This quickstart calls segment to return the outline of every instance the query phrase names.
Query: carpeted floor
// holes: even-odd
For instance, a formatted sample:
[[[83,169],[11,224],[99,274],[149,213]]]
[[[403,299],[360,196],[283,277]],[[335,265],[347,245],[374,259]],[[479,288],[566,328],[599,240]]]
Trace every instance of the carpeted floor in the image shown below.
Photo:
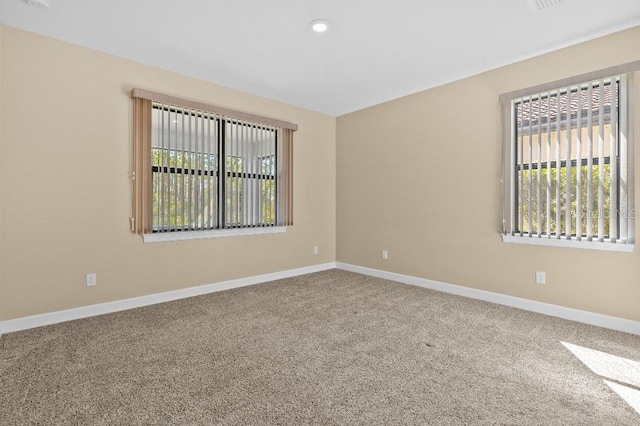
[[[371,425],[378,424],[455,425],[484,424],[549,425],[640,425],[640,415],[560,342],[640,361],[640,337],[337,270],[333,270],[154,306],[5,335],[0,339],[0,425],[117,424],[195,424],[252,425],[281,424]]]

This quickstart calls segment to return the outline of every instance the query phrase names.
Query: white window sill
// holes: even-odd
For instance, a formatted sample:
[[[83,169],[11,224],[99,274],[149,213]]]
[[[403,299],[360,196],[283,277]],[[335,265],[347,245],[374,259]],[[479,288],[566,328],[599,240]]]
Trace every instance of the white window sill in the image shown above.
[[[188,240],[227,237],[285,233],[286,231],[286,226],[268,227],[245,228],[235,229],[208,230],[204,231],[166,232],[159,233],[145,234],[142,236],[145,243]]]
[[[559,238],[549,238],[545,236],[531,236],[509,235],[501,234],[502,241],[506,243],[513,243],[535,245],[588,249],[621,252],[627,252],[629,253],[634,251],[634,244],[625,243],[623,242],[613,243],[607,240],[603,241],[590,241],[573,239],[569,240],[564,237]]]

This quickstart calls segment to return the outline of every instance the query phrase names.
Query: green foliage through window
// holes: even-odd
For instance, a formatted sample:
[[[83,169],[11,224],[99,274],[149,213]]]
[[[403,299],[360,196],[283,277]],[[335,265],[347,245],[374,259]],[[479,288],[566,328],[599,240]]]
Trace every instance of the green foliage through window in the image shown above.
[[[567,184],[569,184],[570,222],[570,234],[576,236],[579,220],[582,237],[588,235],[587,223],[591,222],[591,230],[590,235],[599,235],[598,226],[603,226],[605,236],[609,235],[611,205],[611,184],[610,173],[611,169],[609,164],[602,165],[602,181],[600,177],[600,167],[596,164],[591,167],[592,172],[591,185],[589,185],[588,166],[571,167],[571,175],[568,183],[566,166],[548,168],[544,167],[539,171],[535,168],[531,170],[526,169],[518,172],[518,203],[522,226],[521,231],[525,233],[539,234],[566,235],[567,215]],[[600,189],[602,190],[602,203],[598,209]],[[578,186],[578,169],[581,175],[580,186]],[[580,206],[578,209],[578,193],[580,193]],[[589,186],[591,186],[591,197],[589,197]],[[559,212],[560,222],[557,221]]]

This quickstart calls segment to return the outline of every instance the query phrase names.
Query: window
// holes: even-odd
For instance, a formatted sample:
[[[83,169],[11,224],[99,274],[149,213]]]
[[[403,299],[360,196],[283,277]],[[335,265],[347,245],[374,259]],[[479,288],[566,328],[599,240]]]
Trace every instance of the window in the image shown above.
[[[633,119],[632,105],[634,70],[640,68],[640,61],[630,64],[501,96],[504,120],[504,168],[503,175],[504,195],[503,241],[632,251],[634,242],[634,220],[637,213],[634,206],[633,151],[632,135]]]
[[[177,99],[134,88],[131,95],[134,99],[134,186],[132,230],[145,236],[145,241],[191,238],[237,234],[258,233],[265,228],[276,228],[292,225],[292,132],[298,128],[292,124]]]

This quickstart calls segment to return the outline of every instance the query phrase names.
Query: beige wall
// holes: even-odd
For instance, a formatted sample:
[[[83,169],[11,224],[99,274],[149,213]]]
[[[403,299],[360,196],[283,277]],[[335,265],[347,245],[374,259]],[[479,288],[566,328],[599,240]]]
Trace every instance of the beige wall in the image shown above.
[[[335,261],[335,118],[233,90],[5,26],[3,30],[1,58],[1,98],[2,118],[0,154],[1,207],[0,254],[3,263],[0,287],[1,321],[36,314]],[[299,128],[294,137],[294,226],[284,234],[148,244],[129,232],[131,136],[132,103],[128,93],[136,87],[297,123]],[[85,287],[85,273],[97,272],[98,286],[90,288]],[[313,245],[319,246],[319,255],[312,255]]]
[[[499,237],[501,226],[501,120],[498,96],[503,93],[640,59],[640,27],[632,29],[512,65],[340,117],[337,123],[337,261],[415,276],[640,321],[640,248],[631,254],[576,249],[506,244]],[[547,285],[535,285],[534,271],[546,271]],[[636,135],[640,135],[640,108],[636,108]],[[389,260],[381,260],[380,249],[389,250]],[[636,149],[636,170],[640,170],[640,149]],[[636,99],[640,105],[640,90],[636,90]]]
[[[0,314],[3,320],[333,261],[346,262],[640,321],[640,250],[630,254],[504,244],[499,238],[501,207],[500,178],[500,93],[639,59],[640,27],[350,114],[337,119],[176,74],[0,25]],[[128,92],[133,86],[298,123],[301,129],[295,134],[295,225],[286,234],[149,244],[129,232],[130,198],[131,102]],[[547,271],[547,286],[533,284],[534,270]],[[87,289],[83,277],[90,272],[98,273],[98,286]],[[389,260],[380,260],[380,249],[389,250]],[[320,247],[320,255],[311,254],[314,244]],[[636,108],[636,128],[640,122],[640,107]]]

